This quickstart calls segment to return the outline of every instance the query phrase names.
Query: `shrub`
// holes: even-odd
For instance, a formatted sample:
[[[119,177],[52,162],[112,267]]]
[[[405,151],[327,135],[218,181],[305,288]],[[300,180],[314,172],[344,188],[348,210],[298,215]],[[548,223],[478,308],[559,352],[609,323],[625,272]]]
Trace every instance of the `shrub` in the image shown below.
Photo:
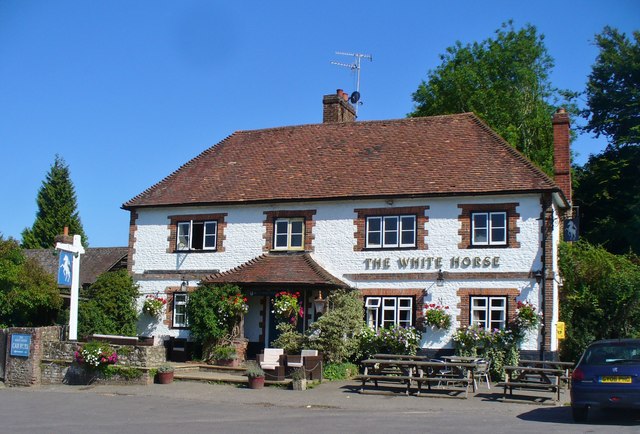
[[[331,381],[351,379],[358,374],[358,366],[352,363],[347,362],[343,363],[328,363],[324,366],[323,373],[323,378]]]
[[[359,337],[362,331],[366,326],[363,320],[363,303],[359,291],[337,290],[327,298],[328,311],[314,323],[309,327],[307,343],[310,348],[319,350],[323,355],[326,361],[333,363],[341,363],[351,359],[358,353],[359,345]]]
[[[280,335],[272,342],[272,346],[276,348],[282,348],[288,354],[299,353],[302,348],[305,341],[304,335],[296,330],[295,326],[289,322],[282,322],[276,325],[276,328]]]
[[[498,330],[485,330],[476,326],[462,327],[455,332],[453,337],[456,355],[472,357],[478,356],[491,361],[490,375],[495,380],[503,380],[505,373],[504,366],[517,365],[519,360],[518,341],[519,334],[510,329]]]
[[[174,372],[174,367],[171,365],[167,363],[163,364],[161,364],[157,369],[157,373],[165,373]]]
[[[236,347],[227,345],[219,345],[214,347],[212,353],[213,358],[217,360],[233,360],[237,359]]]
[[[265,373],[263,369],[254,361],[249,361],[246,365],[245,375],[250,378],[264,377]]]

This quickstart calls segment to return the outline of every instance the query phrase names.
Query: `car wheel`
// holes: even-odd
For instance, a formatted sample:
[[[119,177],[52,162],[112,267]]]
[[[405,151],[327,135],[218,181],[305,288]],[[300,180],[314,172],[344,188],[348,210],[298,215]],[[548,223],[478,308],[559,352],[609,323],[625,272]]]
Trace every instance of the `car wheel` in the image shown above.
[[[572,407],[572,413],[574,422],[579,422],[577,423],[585,422],[587,421],[588,411],[588,407],[584,406],[586,407]]]

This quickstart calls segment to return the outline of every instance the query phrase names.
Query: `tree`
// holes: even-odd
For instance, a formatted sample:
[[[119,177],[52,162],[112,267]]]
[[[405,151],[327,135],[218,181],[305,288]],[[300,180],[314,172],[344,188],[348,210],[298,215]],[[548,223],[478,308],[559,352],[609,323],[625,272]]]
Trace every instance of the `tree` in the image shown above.
[[[48,273],[36,262],[25,257],[17,242],[12,239],[5,240],[0,234],[0,328],[7,327],[22,327],[45,326],[54,324],[59,310],[63,304],[54,278]]]
[[[583,130],[595,133],[597,138],[601,134],[608,137],[611,145],[616,146],[640,143],[640,31],[634,31],[632,40],[617,30],[608,26],[602,32],[596,36],[596,43],[600,51],[588,80],[586,92],[588,107],[581,113],[588,121]]]
[[[38,210],[36,215],[36,219],[31,228],[26,228],[22,233],[22,246],[29,249],[42,248],[51,248],[55,246],[54,237],[61,234],[65,226],[69,228],[70,233],[81,235],[83,244],[86,248],[88,242],[77,209],[77,201],[74,187],[71,181],[69,169],[65,162],[60,156],[56,155],[54,163],[42,184],[37,197]]]
[[[561,320],[566,323],[567,339],[562,342],[561,351],[562,359],[576,361],[588,344],[594,340],[614,338],[636,337],[640,336],[640,267],[635,263],[633,257],[611,254],[601,247],[592,245],[582,241],[574,244],[563,243],[560,248],[560,268],[564,281],[561,304]]]
[[[555,109],[548,101],[552,97],[560,98],[572,96],[567,92],[554,90],[549,81],[548,75],[554,63],[544,44],[544,36],[538,34],[535,26],[528,25],[519,30],[514,30],[511,20],[496,31],[495,38],[462,46],[460,42],[446,49],[447,53],[441,56],[442,64],[428,73],[428,80],[423,82],[412,96],[417,108],[408,115],[413,117],[473,112],[481,118],[508,142],[548,173],[552,173],[553,161],[553,135],[551,119]]]
[[[580,207],[582,237],[591,243],[601,245],[612,253],[623,254],[632,251],[640,254],[640,146],[615,147],[611,146],[598,155],[592,155],[584,166],[575,170],[575,184],[574,203]]]
[[[138,317],[136,303],[139,294],[138,287],[125,269],[101,274],[83,295],[86,300],[79,303],[78,324],[79,335],[84,336],[96,333],[129,336],[136,336],[136,325]]]

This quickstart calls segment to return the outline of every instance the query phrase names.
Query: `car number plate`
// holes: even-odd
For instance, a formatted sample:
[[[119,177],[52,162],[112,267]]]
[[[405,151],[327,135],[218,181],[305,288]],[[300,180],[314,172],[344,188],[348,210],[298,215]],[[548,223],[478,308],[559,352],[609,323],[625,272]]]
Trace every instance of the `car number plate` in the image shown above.
[[[602,376],[601,379],[601,383],[632,383],[632,379],[631,376]]]

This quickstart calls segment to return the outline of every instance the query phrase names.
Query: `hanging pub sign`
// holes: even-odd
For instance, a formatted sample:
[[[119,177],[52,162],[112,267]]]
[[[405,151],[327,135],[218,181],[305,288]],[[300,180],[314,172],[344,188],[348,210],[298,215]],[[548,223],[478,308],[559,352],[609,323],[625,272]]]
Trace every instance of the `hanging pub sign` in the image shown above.
[[[62,250],[59,254],[58,279],[58,284],[65,286],[71,286],[72,278],[72,271],[73,253],[71,252]]]
[[[579,219],[575,218],[565,220],[564,225],[564,241],[569,242],[574,242],[579,240]]]
[[[10,352],[10,356],[21,357],[29,357],[30,352],[31,338],[31,334],[12,334],[11,337]]]

